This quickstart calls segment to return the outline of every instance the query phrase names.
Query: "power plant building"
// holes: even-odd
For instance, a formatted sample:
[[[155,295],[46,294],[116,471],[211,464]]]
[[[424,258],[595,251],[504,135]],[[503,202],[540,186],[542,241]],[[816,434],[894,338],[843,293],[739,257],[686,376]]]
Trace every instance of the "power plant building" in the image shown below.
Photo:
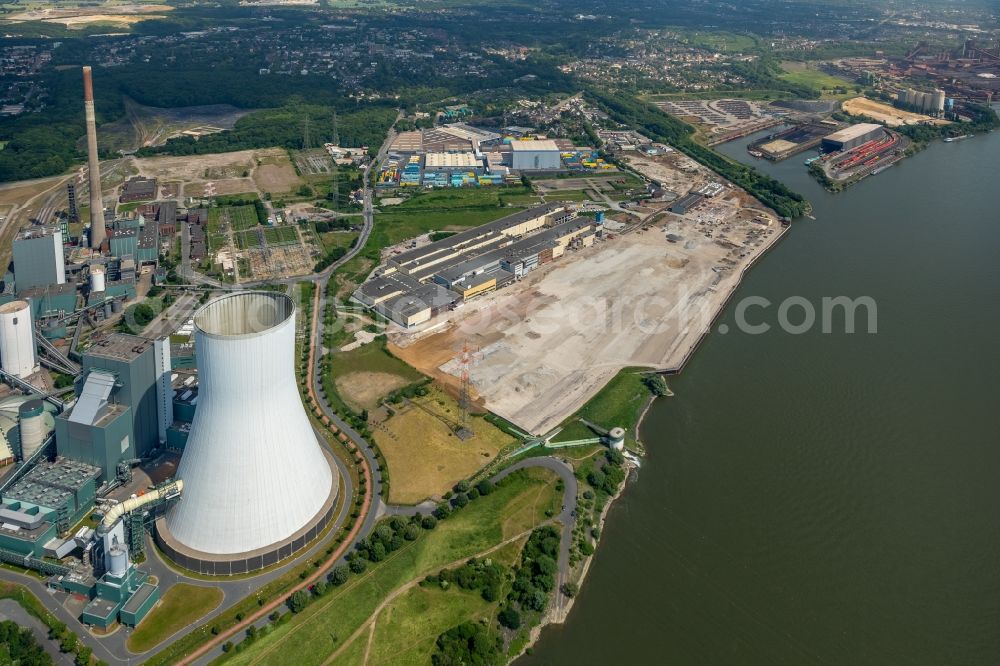
[[[529,140],[527,141],[512,141],[510,145],[512,153],[511,163],[512,169],[524,171],[556,170],[562,168],[561,153],[554,140]]]
[[[18,293],[33,288],[64,284],[66,281],[62,231],[56,228],[36,229],[21,233],[15,238],[12,249],[15,275],[15,283]]]
[[[822,151],[827,152],[842,151],[849,150],[880,137],[884,131],[881,125],[870,123],[858,123],[822,138]]]
[[[261,569],[287,558],[311,542],[333,518],[339,483],[331,453],[321,444],[303,407],[295,375],[295,304],[289,296],[273,292],[237,292],[212,300],[193,315],[199,371],[199,402],[176,476],[184,485],[183,498],[155,523],[158,545],[178,564],[203,574],[228,575]]]
[[[60,455],[92,464],[100,469],[105,480],[114,478],[119,462],[146,456],[159,443],[160,419],[157,387],[160,380],[153,341],[142,337],[118,333],[113,333],[97,343],[83,355],[82,371],[76,387],[77,400],[73,407],[59,415],[56,420],[57,447]]]

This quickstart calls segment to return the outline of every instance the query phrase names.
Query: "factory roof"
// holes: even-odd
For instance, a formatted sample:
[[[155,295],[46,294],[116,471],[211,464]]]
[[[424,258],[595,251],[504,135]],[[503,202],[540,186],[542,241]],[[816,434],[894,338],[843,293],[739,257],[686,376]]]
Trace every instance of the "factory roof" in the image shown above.
[[[379,305],[379,309],[395,320],[399,318],[405,319],[424,310],[429,307],[433,309],[438,309],[449,305],[455,301],[457,297],[453,292],[436,283],[422,284],[412,291],[404,293],[396,297],[390,299]]]
[[[61,233],[61,229],[58,227],[32,227],[32,228],[19,232],[15,238],[15,242],[22,240],[28,240],[47,237],[53,235],[57,232]]]
[[[127,361],[135,359],[147,350],[151,348],[153,341],[147,338],[123,333],[111,333],[93,345],[86,351],[86,355],[104,358]]]
[[[829,141],[846,142],[875,130],[881,129],[881,125],[870,123],[859,123],[843,129],[824,137],[824,139]]]
[[[449,283],[457,282],[467,275],[481,270],[486,266],[500,261],[517,262],[536,254],[545,249],[557,245],[557,239],[573,232],[594,225],[591,220],[574,219],[554,226],[507,245],[467,259],[436,272]]]
[[[121,611],[125,613],[137,613],[141,607],[158,588],[150,583],[143,583],[122,607]]]
[[[460,153],[427,153],[425,159],[425,166],[428,168],[473,168],[482,167],[482,160],[476,157],[475,153],[467,152]]]
[[[505,230],[535,218],[565,209],[565,206],[558,204],[548,204],[527,209],[471,229],[460,232],[441,240],[401,254],[394,257],[394,262],[401,266],[410,263],[419,264],[421,260],[444,251],[450,251],[466,243],[490,234],[498,234]]]
[[[525,141],[512,141],[510,145],[513,152],[527,151],[558,152],[559,148],[554,140],[527,140]]]
[[[24,501],[49,509],[56,510],[64,504],[89,482],[98,478],[101,473],[101,469],[85,463],[65,458],[61,458],[54,462],[41,462],[5,492],[5,498]]]

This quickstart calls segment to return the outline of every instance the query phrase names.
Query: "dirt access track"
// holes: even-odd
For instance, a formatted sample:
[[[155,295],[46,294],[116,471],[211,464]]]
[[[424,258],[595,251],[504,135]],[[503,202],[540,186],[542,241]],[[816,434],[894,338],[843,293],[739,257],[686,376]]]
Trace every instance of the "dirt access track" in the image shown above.
[[[594,247],[572,252],[508,288],[469,303],[451,314],[451,321],[429,322],[425,331],[391,333],[392,353],[454,388],[461,373],[459,358],[466,343],[474,349],[469,369],[471,385],[486,408],[534,434],[544,434],[567,419],[624,367],[640,366],[660,370],[679,370],[740,282],[743,272],[783,234],[775,216],[747,207],[743,196],[732,195],[729,202],[716,201],[683,217],[667,214],[666,220],[648,229],[597,243]]]

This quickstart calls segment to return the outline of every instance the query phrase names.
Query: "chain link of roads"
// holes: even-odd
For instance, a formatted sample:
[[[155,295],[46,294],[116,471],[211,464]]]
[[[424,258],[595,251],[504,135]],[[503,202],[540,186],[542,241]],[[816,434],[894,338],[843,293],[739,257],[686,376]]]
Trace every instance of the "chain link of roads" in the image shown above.
[[[392,129],[376,156],[366,167],[363,174],[364,190],[363,225],[357,241],[344,256],[310,278],[287,278],[266,284],[288,284],[311,280],[315,286],[309,344],[307,391],[313,412],[326,424],[333,426],[356,446],[354,459],[364,480],[363,493],[354,526],[338,547],[305,579],[276,598],[268,601],[238,623],[213,635],[177,664],[206,664],[222,654],[222,646],[252,625],[260,627],[268,622],[268,615],[285,604],[286,597],[298,590],[307,589],[324,576],[362,539],[370,535],[380,517],[389,514],[412,515],[424,507],[387,506],[382,500],[382,475],[375,453],[369,442],[338,416],[328,403],[322,388],[321,350],[324,333],[324,311],[330,297],[327,293],[332,274],[364,249],[374,225],[373,193],[370,183],[371,170],[382,162],[395,135]],[[492,480],[498,481],[516,470],[531,467],[548,469],[560,476],[564,485],[564,503],[558,519],[563,528],[558,565],[557,591],[567,579],[578,483],[569,464],[554,457],[538,457],[523,460],[499,472]],[[142,661],[166,649],[189,633],[190,627],[178,632],[146,653],[136,654],[127,650],[127,632],[119,631],[107,637],[98,637],[85,631],[78,632],[81,641],[93,648],[98,658],[113,664],[128,664]],[[283,566],[262,576],[236,581],[218,581],[225,594],[223,603],[209,616],[199,619],[200,625],[219,615],[253,593],[254,588],[285,573],[305,559],[319,553],[335,533],[334,529],[305,553]],[[39,580],[14,572],[0,569],[0,579],[25,585],[67,626],[78,627],[78,621]],[[187,229],[183,226],[181,275],[187,280],[220,290],[234,290],[263,285],[257,283],[234,285],[218,282],[191,269],[187,254]],[[147,567],[162,583],[183,581],[197,582],[169,567],[161,560],[149,538]],[[352,506],[353,490],[348,470],[337,457],[344,483],[345,504],[337,520],[340,525]],[[556,612],[561,611],[564,600],[556,593]]]

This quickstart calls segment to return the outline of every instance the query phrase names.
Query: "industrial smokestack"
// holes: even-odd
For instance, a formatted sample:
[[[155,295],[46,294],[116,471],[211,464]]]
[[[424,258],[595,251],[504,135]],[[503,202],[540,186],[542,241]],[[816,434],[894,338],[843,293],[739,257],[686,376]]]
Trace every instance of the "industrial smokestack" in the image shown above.
[[[92,71],[90,66],[83,66],[84,98],[88,154],[91,229],[90,234],[90,244],[92,249],[99,249],[106,238],[106,234],[98,152],[92,78]]]

